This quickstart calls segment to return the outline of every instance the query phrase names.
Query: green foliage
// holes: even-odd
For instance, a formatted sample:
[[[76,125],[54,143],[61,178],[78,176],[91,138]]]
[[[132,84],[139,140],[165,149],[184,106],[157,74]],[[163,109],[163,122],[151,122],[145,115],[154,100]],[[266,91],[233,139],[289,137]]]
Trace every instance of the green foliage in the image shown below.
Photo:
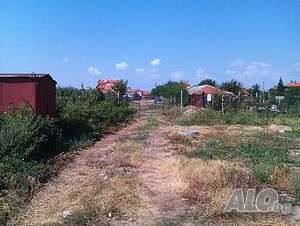
[[[242,83],[239,82],[235,80],[232,80],[223,82],[222,83],[219,88],[225,91],[228,91],[234,93],[236,95],[238,95],[242,88]]]
[[[39,160],[44,160],[50,155],[56,154],[57,145],[61,137],[61,132],[55,125],[55,120],[48,118],[42,118],[32,113],[27,107],[23,106],[19,111],[12,110],[5,114],[1,117],[0,140],[0,159],[9,156],[13,156],[19,159],[23,159],[27,160],[30,159]]]
[[[298,205],[300,204],[300,177],[299,172],[295,171],[297,170],[292,170],[291,178],[290,181],[292,192],[292,200],[291,200],[293,204]]]
[[[260,126],[268,124],[267,123],[267,116],[262,112],[246,111],[228,112],[222,113],[222,112],[209,109],[202,109],[204,110],[199,110],[197,113],[187,117],[187,116],[182,117],[176,120],[176,124],[177,123],[181,125],[212,125],[231,124],[252,125],[256,125]]]
[[[280,96],[284,94],[285,89],[281,76],[280,78],[277,86],[276,95],[279,95]]]
[[[34,193],[34,188],[39,181],[44,181],[47,176],[49,167],[47,161],[50,157],[58,153],[58,145],[61,139],[61,132],[55,125],[55,120],[48,118],[42,118],[32,113],[27,107],[24,106],[18,111],[12,109],[7,113],[0,116],[1,120],[0,127],[0,196],[1,200],[0,205],[0,222],[3,226],[6,221],[20,209],[30,197],[30,194]]]
[[[206,79],[202,80],[198,85],[200,86],[201,85],[210,85],[216,87],[217,87],[217,83],[216,80],[210,79]]]
[[[158,86],[150,91],[153,97],[158,97],[162,96],[166,98],[171,102],[174,104],[178,104],[180,103],[181,93],[182,90],[183,94],[183,103],[185,104],[187,101],[188,93],[183,83],[181,82],[168,81],[166,84]]]
[[[0,224],[5,225],[6,221],[18,211],[30,198],[34,192],[36,185],[40,182],[46,181],[48,175],[50,164],[54,156],[64,151],[73,150],[79,150],[89,145],[94,138],[98,138],[102,131],[109,126],[115,126],[121,123],[131,121],[136,111],[126,103],[117,104],[113,99],[106,99],[105,95],[100,91],[95,89],[80,90],[70,87],[57,89],[57,118],[41,117],[36,115],[28,108],[24,106],[17,110],[12,109],[7,113],[0,115]]]
[[[262,94],[262,92],[260,88],[260,85],[256,83],[257,84],[254,84],[250,90],[251,96],[252,98],[256,98]]]
[[[75,100],[67,95],[57,98],[63,100],[61,105],[59,106],[58,123],[59,128],[62,130],[63,136],[66,141],[74,139],[79,139],[83,134],[91,139],[99,137],[103,130],[109,126],[114,126],[122,122],[127,122],[132,120],[135,110],[126,103],[122,102],[123,103],[118,104],[113,100],[105,100],[105,97],[101,91],[91,89],[83,92],[82,95],[82,100]]]
[[[255,165],[252,170],[253,176],[257,178],[257,179],[263,183],[266,183],[269,179],[271,175],[269,168],[265,165]]]
[[[120,100],[123,100],[123,96],[126,94],[127,90],[128,81],[126,80],[127,81],[123,80],[121,80],[117,82],[112,88],[112,90],[116,92],[117,93],[119,93],[119,96]]]

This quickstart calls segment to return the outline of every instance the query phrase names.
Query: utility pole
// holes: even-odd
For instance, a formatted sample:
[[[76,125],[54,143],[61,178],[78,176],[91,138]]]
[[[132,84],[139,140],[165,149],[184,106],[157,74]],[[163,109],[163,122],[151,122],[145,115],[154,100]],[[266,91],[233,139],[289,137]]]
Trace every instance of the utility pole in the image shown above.
[[[263,104],[265,101],[265,95],[264,82],[263,83]]]
[[[183,111],[183,91],[181,89],[181,103],[180,101],[181,105],[181,115]]]
[[[138,103],[138,107],[139,117],[139,119],[141,115],[140,111],[141,112],[140,99],[140,98],[139,96]]]
[[[222,109],[222,113],[224,113],[224,95],[222,95],[222,104],[221,102]]]
[[[163,96],[162,100],[163,102],[163,107],[162,105],[163,109],[162,107],[163,111],[163,115],[165,115],[164,106],[165,98]]]

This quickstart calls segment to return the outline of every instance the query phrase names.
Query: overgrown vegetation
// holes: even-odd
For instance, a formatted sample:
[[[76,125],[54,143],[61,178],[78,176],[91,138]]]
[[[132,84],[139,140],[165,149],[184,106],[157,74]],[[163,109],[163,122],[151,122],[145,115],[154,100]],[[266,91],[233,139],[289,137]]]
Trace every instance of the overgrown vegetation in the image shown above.
[[[53,157],[60,153],[72,150],[79,150],[90,144],[93,139],[99,139],[101,134],[107,127],[114,126],[132,120],[135,110],[126,103],[117,103],[115,97],[108,95],[106,96],[101,92],[97,90],[81,90],[70,88],[57,88],[57,118],[42,117],[38,116],[33,113],[24,105],[18,110],[12,109],[8,112],[0,116],[0,221],[0,225],[5,225],[9,218],[17,212],[33,195],[38,184],[45,181],[49,175]]]
[[[179,155],[179,165],[181,177],[186,181],[188,185],[183,194],[187,199],[199,206],[204,212],[207,218],[211,220],[220,217],[226,220],[226,216],[222,214],[222,210],[233,188],[254,188],[258,190],[265,187],[271,187],[289,196],[284,200],[298,205],[300,201],[299,191],[300,181],[300,174],[299,170],[300,162],[299,150],[300,126],[299,114],[275,114],[264,112],[245,111],[229,112],[224,113],[215,111],[208,109],[198,111],[195,115],[180,117],[175,120],[176,125],[193,126],[191,130],[198,130],[200,134],[199,137],[195,138],[180,136],[176,132],[169,137]],[[257,215],[249,216],[251,220],[257,219]],[[235,217],[230,214],[230,218]]]
[[[228,112],[222,113],[222,112],[209,109],[205,109],[197,111],[197,113],[190,116],[179,117],[176,121],[177,124],[182,125],[228,125],[232,124],[251,125],[262,126],[267,124],[272,117],[272,115],[268,115],[264,112],[246,111]]]

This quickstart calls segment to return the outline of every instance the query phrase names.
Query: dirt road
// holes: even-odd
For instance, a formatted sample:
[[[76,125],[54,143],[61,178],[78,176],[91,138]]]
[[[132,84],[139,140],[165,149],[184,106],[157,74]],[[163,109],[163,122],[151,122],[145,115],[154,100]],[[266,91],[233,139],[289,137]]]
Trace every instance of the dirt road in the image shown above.
[[[76,225],[96,224],[100,223],[109,225],[150,225],[171,222],[191,211],[180,196],[181,185],[179,177],[166,168],[173,152],[169,145],[168,135],[170,131],[170,127],[164,120],[156,118],[157,110],[148,108],[148,104],[143,103],[141,108],[142,117],[123,129],[105,137],[91,147],[77,153],[73,160],[64,167],[57,177],[47,183],[36,195],[26,210],[18,218],[13,220],[10,224],[29,225],[54,225],[67,224]],[[128,190],[123,190],[124,194],[106,194],[112,192],[112,186],[128,186]],[[134,196],[135,201],[128,202],[128,196]],[[98,209],[89,216],[89,211],[94,208]],[[85,204],[92,200],[94,204]]]

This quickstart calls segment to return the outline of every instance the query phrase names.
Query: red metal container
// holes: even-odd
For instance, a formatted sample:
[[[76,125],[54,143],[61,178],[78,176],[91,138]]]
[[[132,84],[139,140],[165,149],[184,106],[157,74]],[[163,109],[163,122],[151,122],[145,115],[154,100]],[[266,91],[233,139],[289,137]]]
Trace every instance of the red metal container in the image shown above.
[[[36,114],[46,116],[44,115],[55,116],[56,100],[56,81],[48,74],[0,74],[0,109],[2,112],[6,112],[9,106],[14,105],[17,109],[22,103],[26,103]]]

